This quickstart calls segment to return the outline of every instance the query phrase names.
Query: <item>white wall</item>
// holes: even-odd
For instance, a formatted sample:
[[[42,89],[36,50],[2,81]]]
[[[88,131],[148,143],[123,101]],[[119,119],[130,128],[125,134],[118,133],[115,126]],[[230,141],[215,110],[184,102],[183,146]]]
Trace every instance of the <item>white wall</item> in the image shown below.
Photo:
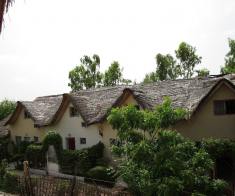
[[[66,148],[66,138],[69,137],[75,137],[75,143],[76,149],[80,149],[92,146],[96,144],[101,140],[101,136],[99,134],[99,128],[98,124],[89,126],[90,127],[82,127],[82,124],[83,120],[81,116],[75,117],[70,117],[70,107],[73,107],[71,103],[67,108],[65,112],[60,121],[56,124],[52,126],[46,127],[46,130],[52,130],[56,131],[62,136],[63,140],[63,147]],[[86,144],[80,144],[80,138],[86,138]]]

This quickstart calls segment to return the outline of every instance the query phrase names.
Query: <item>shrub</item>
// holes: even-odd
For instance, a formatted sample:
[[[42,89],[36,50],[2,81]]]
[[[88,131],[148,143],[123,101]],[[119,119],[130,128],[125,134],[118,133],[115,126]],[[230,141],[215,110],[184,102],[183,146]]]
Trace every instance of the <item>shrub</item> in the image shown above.
[[[25,154],[26,159],[28,160],[31,167],[36,168],[41,168],[45,167],[46,158],[45,157],[45,153],[42,149],[42,145],[38,145],[32,144],[28,146]]]
[[[87,150],[63,150],[59,161],[61,171],[64,173],[79,175],[83,175],[83,177],[90,168],[91,168],[89,159],[88,158],[88,154]]]
[[[102,142],[99,142],[98,144],[91,146],[93,147],[88,148],[88,158],[89,156],[90,163],[92,166],[93,167],[97,165],[97,160],[103,157],[104,145]]]
[[[47,151],[50,145],[53,145],[55,149],[58,159],[60,158],[61,152],[63,148],[62,145],[62,139],[60,135],[54,131],[49,131],[44,138],[42,143],[43,147],[42,149],[45,153]]]
[[[87,174],[88,177],[94,179],[94,180],[98,180],[110,182],[114,182],[115,180],[115,171],[111,168],[109,168],[101,166],[97,166],[93,168],[88,171]]]
[[[2,185],[2,189],[7,192],[10,193],[18,193],[19,191],[18,184],[17,175],[11,172],[6,172],[5,176],[4,174],[4,179]]]
[[[32,145],[32,142],[26,141],[22,141],[17,147],[17,153],[20,154],[25,154],[27,148],[31,143]]]
[[[8,164],[6,160],[2,160],[0,163],[0,179],[4,179],[3,178],[7,170],[7,168]]]

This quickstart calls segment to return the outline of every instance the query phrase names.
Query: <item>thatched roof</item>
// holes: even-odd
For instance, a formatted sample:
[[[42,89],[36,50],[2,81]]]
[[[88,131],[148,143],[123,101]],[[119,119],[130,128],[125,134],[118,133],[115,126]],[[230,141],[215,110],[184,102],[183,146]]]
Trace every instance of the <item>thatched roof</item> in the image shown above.
[[[1,138],[5,137],[9,135],[9,131],[5,125],[5,123],[9,120],[10,116],[11,115],[8,116],[0,121],[0,138]]]
[[[62,110],[64,104],[69,100],[79,111],[85,123],[88,125],[100,122],[104,120],[107,114],[107,111],[111,108],[119,105],[127,97],[132,94],[140,106],[147,109],[153,109],[156,105],[160,104],[165,96],[169,96],[172,100],[173,106],[183,108],[189,111],[189,114],[193,114],[203,100],[221,83],[226,83],[234,88],[235,75],[228,75],[223,77],[207,78],[202,79],[198,78],[190,79],[168,80],[145,85],[140,84],[131,86],[125,86],[105,87],[96,89],[84,90],[69,94],[57,95],[41,97],[36,98],[34,101],[28,102],[19,102],[15,112],[7,123],[13,123],[17,116],[23,107],[30,115],[36,125],[41,126],[45,126],[54,123]]]

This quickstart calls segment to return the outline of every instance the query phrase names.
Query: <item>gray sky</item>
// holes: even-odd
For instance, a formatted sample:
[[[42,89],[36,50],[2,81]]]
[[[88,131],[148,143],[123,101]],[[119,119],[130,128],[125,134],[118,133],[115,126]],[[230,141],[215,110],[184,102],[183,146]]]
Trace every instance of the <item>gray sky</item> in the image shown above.
[[[206,67],[214,74],[219,73],[220,67],[224,61],[224,57],[228,50],[228,37],[235,39],[235,0],[229,0],[105,0],[17,0],[6,17],[5,27],[0,38],[0,100],[7,98],[18,100],[30,100],[38,96],[69,92],[68,81],[68,72],[79,63],[80,58],[85,54],[90,55],[97,53],[101,59],[101,71],[105,70],[113,60],[117,60],[124,69],[124,76],[133,80],[141,81],[146,73],[155,70],[155,57],[156,53],[173,53],[181,41],[185,41],[197,48],[198,52],[203,58],[201,67]]]

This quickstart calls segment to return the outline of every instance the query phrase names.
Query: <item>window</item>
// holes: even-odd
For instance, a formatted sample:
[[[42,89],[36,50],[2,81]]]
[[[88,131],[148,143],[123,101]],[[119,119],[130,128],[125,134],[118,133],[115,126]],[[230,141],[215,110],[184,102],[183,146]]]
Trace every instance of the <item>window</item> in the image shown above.
[[[67,149],[70,150],[75,150],[75,138],[73,137],[68,137],[70,138],[66,138],[66,144],[67,142],[66,146],[67,144]]]
[[[30,116],[28,112],[26,111],[24,111],[24,118],[26,119],[30,118]]]
[[[24,137],[24,141],[29,142],[30,142],[30,137]]]
[[[86,144],[86,138],[80,138],[80,144]]]
[[[39,138],[36,136],[34,136],[34,142],[37,143],[39,142]]]
[[[217,100],[219,101],[214,101],[214,111],[215,115],[220,115],[231,114],[235,114],[235,100]]]
[[[72,107],[70,107],[70,116],[73,117],[78,117],[79,116],[79,112],[76,108]]]
[[[17,136],[15,137],[16,143],[16,145],[20,145],[21,141],[22,141],[22,137],[21,136]]]

